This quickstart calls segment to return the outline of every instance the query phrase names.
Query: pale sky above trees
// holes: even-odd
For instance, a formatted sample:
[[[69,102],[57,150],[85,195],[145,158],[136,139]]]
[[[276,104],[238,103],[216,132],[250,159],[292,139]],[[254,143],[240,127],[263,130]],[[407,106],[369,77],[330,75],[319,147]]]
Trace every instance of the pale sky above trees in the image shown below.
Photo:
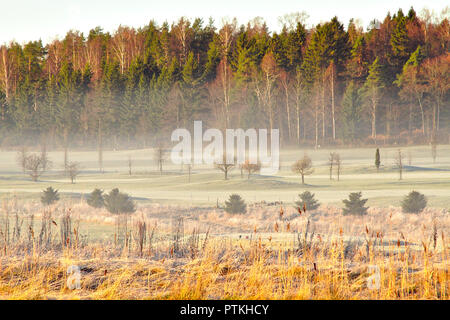
[[[387,11],[394,13],[401,7],[406,13],[412,5],[418,12],[425,7],[436,12],[437,17],[448,4],[447,0],[379,0],[373,1],[351,0],[284,0],[272,1],[250,0],[245,1],[239,0],[216,1],[206,0],[130,0],[126,1],[108,0],[64,0],[47,0],[41,1],[30,0],[6,1],[1,6],[2,15],[0,21],[0,44],[8,43],[12,40],[22,43],[31,40],[43,39],[44,44],[56,38],[62,38],[71,28],[88,34],[89,30],[99,25],[106,31],[114,31],[120,24],[135,27],[141,27],[153,19],[159,24],[167,20],[170,24],[182,16],[190,18],[201,17],[207,23],[210,16],[215,20],[215,25],[220,28],[222,17],[228,18],[237,17],[239,25],[259,16],[263,18],[271,31],[280,29],[279,17],[289,13],[305,11],[310,17],[305,21],[307,26],[314,25],[322,21],[327,21],[337,14],[340,21],[346,26],[351,18],[358,18],[364,28],[374,19],[382,20],[385,16]]]

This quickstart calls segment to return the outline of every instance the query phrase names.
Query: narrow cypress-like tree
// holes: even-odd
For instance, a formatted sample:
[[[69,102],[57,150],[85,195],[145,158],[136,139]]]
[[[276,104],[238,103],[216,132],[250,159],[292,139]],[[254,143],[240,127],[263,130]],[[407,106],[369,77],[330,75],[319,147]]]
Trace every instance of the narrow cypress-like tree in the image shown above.
[[[379,169],[381,163],[380,156],[379,148],[376,149],[375,160],[375,165],[377,169],[377,173]]]

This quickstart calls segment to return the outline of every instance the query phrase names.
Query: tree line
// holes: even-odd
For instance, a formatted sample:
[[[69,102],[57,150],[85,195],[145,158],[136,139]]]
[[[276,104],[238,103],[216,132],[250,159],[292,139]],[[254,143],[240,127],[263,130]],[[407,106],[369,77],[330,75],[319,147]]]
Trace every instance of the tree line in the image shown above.
[[[15,42],[0,46],[0,145],[7,147],[44,144],[50,148],[77,147],[119,148],[124,146],[143,147],[155,146],[162,140],[168,140],[173,129],[179,127],[191,128],[194,119],[201,119],[211,128],[279,128],[283,145],[342,145],[449,141],[450,116],[449,97],[450,30],[448,10],[439,19],[425,9],[418,15],[412,7],[406,15],[400,10],[392,15],[388,13],[382,22],[373,20],[366,31],[353,19],[346,28],[336,17],[309,29],[305,25],[302,13],[284,16],[281,32],[271,32],[260,17],[238,27],[236,20],[224,20],[220,28],[216,28],[212,20],[206,23],[200,18],[192,20],[183,17],[176,22],[159,26],[154,22],[137,29],[121,26],[113,33],[104,32],[100,27],[91,30],[88,35],[75,31],[68,32],[63,39],[43,45],[42,41],[31,41],[22,45]]]

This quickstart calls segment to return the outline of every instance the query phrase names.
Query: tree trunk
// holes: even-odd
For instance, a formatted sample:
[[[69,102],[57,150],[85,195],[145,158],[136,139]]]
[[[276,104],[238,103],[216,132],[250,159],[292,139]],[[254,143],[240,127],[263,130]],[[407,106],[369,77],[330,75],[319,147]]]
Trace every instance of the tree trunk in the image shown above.
[[[392,115],[391,108],[391,104],[389,103],[386,107],[386,136],[389,137],[390,137],[391,127],[391,113]]]
[[[4,70],[3,71],[3,82],[6,100],[9,102],[10,82],[9,84],[10,76],[10,68],[7,66],[10,66],[10,62],[6,46],[5,46],[1,49],[3,65]]]
[[[377,104],[373,103],[372,108],[372,138],[375,139],[376,137],[376,105]]]
[[[315,149],[319,148],[318,147],[318,112],[319,104],[318,99],[318,94],[316,94],[316,98],[315,115]]]
[[[333,140],[337,139],[336,138],[336,134],[335,119],[335,103],[334,80],[334,67],[332,70],[331,91],[331,95],[332,113],[332,130]]]
[[[315,117],[315,147],[317,150],[318,146],[318,111],[316,108]]]
[[[330,168],[329,175],[329,179],[332,180],[332,176],[333,164],[334,163],[330,162]]]
[[[230,87],[228,76],[227,60],[226,55],[225,55],[223,59],[222,68],[222,86],[224,98],[223,103],[224,110],[225,116],[225,129],[227,129],[229,125],[229,110],[230,98],[229,85]]]
[[[325,86],[323,82],[322,89],[321,101],[322,107],[322,143],[324,143],[326,129],[325,128]]]
[[[438,99],[437,108],[437,122],[436,127],[437,131],[439,131],[440,125],[440,104]]]
[[[297,125],[297,141],[299,145],[300,143],[300,116],[299,107],[299,103],[297,103],[296,109]]]
[[[413,104],[409,103],[409,114],[408,127],[408,131],[411,138],[412,128],[412,105]]]
[[[68,132],[66,128],[64,130],[64,167],[65,171],[67,170],[68,160]]]
[[[285,90],[286,108],[287,115],[288,131],[288,140],[292,139],[291,138],[291,127],[290,116],[289,99],[289,93],[288,86],[286,83]]]
[[[98,122],[98,160],[99,170],[102,174],[103,172],[103,152],[102,139],[101,122],[99,117]]]
[[[422,125],[422,132],[424,136],[425,134],[425,122],[423,106],[420,98],[417,100],[419,101],[419,105],[421,113]]]

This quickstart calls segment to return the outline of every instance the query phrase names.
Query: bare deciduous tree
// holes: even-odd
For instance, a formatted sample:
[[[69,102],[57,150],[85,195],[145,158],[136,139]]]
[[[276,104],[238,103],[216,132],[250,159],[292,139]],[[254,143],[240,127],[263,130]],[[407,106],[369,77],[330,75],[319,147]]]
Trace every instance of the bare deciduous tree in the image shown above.
[[[223,26],[219,32],[219,36],[222,46],[221,59],[218,67],[218,71],[217,78],[218,86],[222,89],[223,95],[220,99],[222,103],[224,116],[224,127],[228,128],[230,117],[231,91],[232,74],[230,66],[228,60],[229,54],[236,29],[237,24],[237,20],[235,18],[232,22],[223,20],[222,22]]]
[[[177,24],[173,24],[172,27],[175,36],[179,43],[180,51],[180,62],[185,63],[187,58],[191,40],[192,36],[192,32],[191,25],[190,21],[185,17],[181,17]]]
[[[18,151],[17,156],[17,162],[22,169],[23,172],[26,173],[26,160],[28,155],[25,147],[23,147]]]
[[[395,162],[396,165],[399,171],[399,180],[402,180],[403,166],[403,154],[401,150],[402,149],[398,149],[398,151],[396,155]]]
[[[131,60],[130,50],[129,45],[132,41],[130,41],[134,38],[135,30],[128,27],[119,26],[112,38],[112,52],[118,60],[120,67],[120,73],[123,74],[128,67]]]
[[[158,146],[154,151],[154,158],[156,162],[160,172],[160,175],[162,175],[163,169],[163,162],[166,160],[167,152],[162,146]]]
[[[103,148],[101,123],[100,116],[98,119],[98,130],[97,134],[98,154],[98,162],[99,170],[102,174],[103,172]]]
[[[267,111],[269,115],[269,121],[270,129],[273,129],[274,116],[274,112],[273,107],[272,98],[274,94],[273,90],[275,81],[279,76],[279,70],[276,63],[273,53],[269,52],[263,58],[261,64],[261,69],[263,72],[263,87],[261,91],[257,85],[256,88],[256,93],[262,96],[261,98],[263,106]]]
[[[440,128],[440,112],[446,95],[450,87],[450,71],[449,73],[450,65],[450,57],[448,54],[440,57],[427,59],[423,64],[423,72],[426,85],[425,86],[426,91],[429,93],[433,101],[432,117],[432,131],[434,135]]]
[[[242,165],[242,169],[247,172],[247,178],[250,179],[251,174],[257,172],[261,169],[261,167],[260,163],[258,163],[254,164],[249,162],[249,160],[246,160]]]
[[[411,166],[412,164],[412,154],[410,150],[408,150],[407,155],[408,165]]]
[[[52,165],[52,161],[49,159],[46,147],[45,143],[44,145],[43,143],[41,151],[41,155],[40,155],[42,163],[42,167],[44,172],[50,169]]]
[[[331,181],[332,179],[333,171],[333,167],[337,168],[336,169],[337,177],[337,181],[339,181],[340,177],[341,165],[341,161],[340,156],[339,154],[335,152],[331,152],[328,160],[329,168],[329,176]]]
[[[187,164],[188,174],[188,181],[190,184],[191,180],[192,164]]]
[[[24,146],[17,154],[17,162],[21,167],[23,172],[31,176],[32,180],[36,182],[41,175],[48,170],[49,170],[52,165],[52,163],[48,157],[47,153],[45,149],[42,150],[41,154],[28,154]]]
[[[127,164],[128,162],[129,175],[132,175],[132,166],[133,164],[131,156],[129,154],[128,159]]]
[[[228,173],[234,166],[235,168],[235,159],[233,163],[227,163],[226,160],[226,156],[224,153],[222,163],[215,163],[215,167],[220,170],[224,173],[224,179],[227,180],[228,178]]]
[[[437,141],[436,134],[434,133],[432,134],[431,143],[431,153],[433,161],[434,164],[436,162],[437,152]]]
[[[335,160],[336,154],[335,152],[331,152],[328,160],[329,168],[329,179],[332,180],[333,166],[335,164]]]
[[[303,185],[305,184],[304,180],[304,176],[312,174],[313,171],[312,166],[312,162],[310,158],[305,154],[303,158],[295,162],[292,166],[292,170],[293,172],[301,175]]]
[[[336,130],[335,109],[335,100],[336,72],[337,72],[335,63],[332,61],[328,67],[326,71],[326,76],[328,79],[330,84],[331,98],[331,102],[332,130],[333,140],[337,139],[336,138]]]
[[[283,70],[280,74],[280,83],[282,86],[284,90],[285,100],[286,109],[287,121],[288,131],[288,135],[289,141],[291,138],[291,129],[290,110],[289,99],[289,95],[291,84],[291,79],[289,75],[290,74]]]
[[[243,177],[243,172],[244,168],[243,170],[243,164],[240,164],[239,166],[240,172],[240,176],[242,180]]]
[[[44,173],[42,158],[36,154],[32,154],[27,156],[26,155],[24,169],[25,167],[25,172],[29,174],[33,181],[36,182],[40,176]]]
[[[337,172],[337,180],[340,181],[341,164],[342,164],[341,160],[340,155],[339,153],[335,153],[335,161]]]
[[[278,17],[278,20],[279,24],[286,28],[286,29],[290,31],[294,30],[298,23],[304,24],[307,20],[308,20],[309,16],[305,11],[300,11],[302,12],[295,12],[283,15],[284,16]]]
[[[71,183],[73,184],[76,178],[80,172],[80,164],[77,162],[73,162],[69,161],[67,164],[66,168],[66,172],[70,179],[71,179]]]
[[[13,67],[14,69],[13,59],[11,59],[11,55],[7,47],[7,46],[4,45],[0,47],[0,79],[1,87],[3,87],[5,92],[6,98],[7,99],[9,99],[9,94],[11,90],[11,85],[13,78]]]

